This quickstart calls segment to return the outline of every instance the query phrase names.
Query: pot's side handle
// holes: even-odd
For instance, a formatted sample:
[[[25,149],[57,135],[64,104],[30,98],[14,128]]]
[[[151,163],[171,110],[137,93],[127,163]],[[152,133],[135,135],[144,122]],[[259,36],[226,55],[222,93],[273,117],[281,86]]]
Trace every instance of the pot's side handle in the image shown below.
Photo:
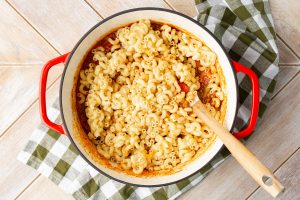
[[[232,61],[233,64],[235,68],[236,72],[241,72],[248,76],[250,78],[252,87],[252,105],[249,122],[248,126],[243,130],[232,134],[236,137],[239,139],[246,137],[252,133],[255,127],[257,121],[259,108],[259,81],[257,76],[252,70],[241,64],[235,61]]]
[[[58,64],[63,63],[65,62],[69,54],[69,53],[62,55],[51,60],[46,63],[43,68],[42,71],[40,82],[39,100],[40,110],[40,114],[43,122],[51,129],[59,133],[64,134],[63,126],[54,123],[48,118],[46,104],[46,89],[48,74],[50,68]]]

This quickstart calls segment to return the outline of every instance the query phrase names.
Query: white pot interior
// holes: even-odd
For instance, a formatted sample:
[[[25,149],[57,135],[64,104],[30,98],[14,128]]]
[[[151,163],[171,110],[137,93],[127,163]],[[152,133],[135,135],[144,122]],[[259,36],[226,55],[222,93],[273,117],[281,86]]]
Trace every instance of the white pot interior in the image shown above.
[[[232,126],[235,116],[237,101],[237,95],[235,77],[232,67],[227,57],[219,43],[203,28],[193,21],[185,17],[175,13],[157,9],[144,9],[142,10],[133,10],[119,14],[110,18],[92,30],[78,45],[71,56],[63,79],[61,98],[63,117],[69,134],[73,139],[74,131],[72,127],[73,121],[72,106],[70,100],[71,93],[74,82],[74,77],[77,69],[86,52],[92,47],[99,38],[116,28],[136,21],[140,19],[149,19],[174,25],[190,32],[199,38],[218,55],[219,62],[222,68],[225,77],[227,89],[227,110],[225,120],[225,125],[229,130]],[[223,144],[218,137],[208,150],[197,159],[188,164],[183,170],[174,174],[154,177],[144,178],[135,177],[109,169],[92,160],[90,157],[78,141],[74,140],[76,145],[85,157],[89,159],[92,163],[95,166],[103,172],[111,177],[124,182],[146,186],[166,184],[180,180],[194,173],[210,161],[215,156],[222,146]]]

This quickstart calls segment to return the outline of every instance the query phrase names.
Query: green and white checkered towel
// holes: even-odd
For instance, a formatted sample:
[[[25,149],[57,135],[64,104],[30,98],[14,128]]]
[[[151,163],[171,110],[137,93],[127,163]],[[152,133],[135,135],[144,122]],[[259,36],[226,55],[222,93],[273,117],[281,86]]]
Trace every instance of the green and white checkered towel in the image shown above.
[[[225,148],[208,164],[200,170],[200,172],[189,178],[172,185],[161,187],[152,188],[134,187],[114,181],[99,173],[85,162],[81,157],[65,135],[61,135],[47,128],[41,124],[34,132],[28,143],[22,152],[20,152],[18,159],[35,169],[47,177],[65,191],[72,194],[77,199],[160,199],[174,199],[197,184],[213,169],[225,160],[229,153]],[[261,117],[265,110],[276,83],[275,78],[278,72],[278,51],[275,42],[275,32],[269,5],[268,0],[258,0],[254,1],[246,0],[207,0],[201,1],[197,0],[196,2],[199,13],[198,21],[206,26],[210,31],[214,33],[227,49],[231,58],[249,67],[258,74],[260,85],[260,105],[259,116]],[[241,74],[238,74],[240,106],[235,128],[237,130],[245,126],[249,118],[249,109],[251,105],[251,86],[250,81]],[[48,112],[49,116],[57,122],[59,122],[59,109],[57,101]]]

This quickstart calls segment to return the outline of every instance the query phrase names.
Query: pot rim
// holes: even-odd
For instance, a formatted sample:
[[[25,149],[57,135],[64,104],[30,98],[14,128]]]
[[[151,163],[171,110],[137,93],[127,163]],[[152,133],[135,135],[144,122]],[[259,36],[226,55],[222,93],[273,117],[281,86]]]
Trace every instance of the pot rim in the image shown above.
[[[153,7],[142,7],[138,8],[135,8],[122,11],[114,14],[104,19],[96,24],[85,33],[76,44],[70,53],[65,63],[65,66],[62,75],[60,83],[59,99],[60,111],[64,129],[66,132],[66,134],[79,153],[82,158],[90,165],[96,170],[100,173],[108,177],[109,178],[119,182],[133,186],[142,187],[158,187],[170,185],[191,177],[196,174],[200,172],[200,170],[213,160],[220,151],[225,147],[223,143],[221,147],[217,152],[205,165],[197,170],[193,173],[178,180],[170,182],[160,184],[148,185],[136,184],[124,181],[116,178],[102,171],[91,162],[81,151],[77,146],[72,137],[69,133],[68,127],[66,125],[62,103],[62,97],[63,85],[66,72],[70,61],[74,53],[85,38],[95,29],[102,24],[117,16],[128,13],[136,11],[147,10],[162,11],[175,14],[185,18],[191,21],[195,24],[203,29],[215,39],[222,49],[223,52],[226,56],[230,64],[233,75],[236,88],[235,87],[236,93],[236,106],[235,104],[236,109],[235,111],[232,125],[230,129],[230,133],[232,131],[237,117],[239,93],[238,88],[238,83],[235,69],[229,56],[225,48],[222,44],[216,37],[213,33],[204,26],[194,19],[182,13],[176,11],[163,8]]]

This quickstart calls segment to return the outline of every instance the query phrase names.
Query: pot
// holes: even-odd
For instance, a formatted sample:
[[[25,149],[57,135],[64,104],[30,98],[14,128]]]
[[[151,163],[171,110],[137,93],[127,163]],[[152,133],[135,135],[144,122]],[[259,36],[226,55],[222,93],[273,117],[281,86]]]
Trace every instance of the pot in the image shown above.
[[[131,176],[124,173],[118,172],[104,166],[95,161],[80,142],[76,139],[73,124],[75,114],[72,109],[71,97],[72,89],[75,83],[74,78],[81,62],[84,56],[100,37],[104,36],[110,31],[122,26],[139,20],[145,18],[172,25],[188,31],[200,39],[213,51],[217,54],[226,82],[227,104],[225,120],[224,125],[228,130],[232,130],[237,113],[238,93],[238,87],[236,73],[241,72],[247,75],[250,79],[252,83],[252,105],[249,123],[245,129],[239,132],[234,134],[236,137],[241,138],[248,136],[254,129],[257,120],[259,101],[259,92],[258,79],[254,72],[242,65],[231,60],[226,53],[225,49],[212,33],[203,26],[193,19],[178,12],[159,8],[138,8],[121,12],[113,15],[103,20],[90,29],[79,41],[75,46],[71,52],[50,60],[44,67],[41,78],[40,87],[40,108],[42,120],[49,128],[62,134],[66,134],[85,160],[97,170],[101,173],[111,178],[124,183],[139,186],[160,186],[170,184],[179,181],[195,174],[217,154],[223,146],[223,144],[220,139],[216,138],[215,142],[208,148],[206,152],[196,159],[188,164],[180,171],[176,173],[162,176],[147,177],[147,178]],[[47,116],[45,95],[47,78],[49,69],[60,63],[65,63],[65,68],[61,80],[59,99],[60,105],[60,113],[64,124],[60,125],[51,122]]]

